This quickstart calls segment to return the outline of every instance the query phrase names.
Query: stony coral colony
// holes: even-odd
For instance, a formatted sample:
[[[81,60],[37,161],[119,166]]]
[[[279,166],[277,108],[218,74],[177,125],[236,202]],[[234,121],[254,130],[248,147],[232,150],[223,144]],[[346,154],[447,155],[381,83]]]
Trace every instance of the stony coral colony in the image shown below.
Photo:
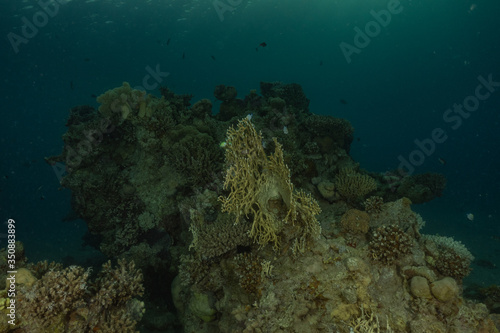
[[[496,332],[487,308],[461,297],[462,279],[469,273],[472,256],[462,244],[444,237],[422,235],[420,231],[425,222],[411,210],[411,204],[429,201],[442,194],[446,180],[439,174],[407,175],[399,170],[379,174],[363,170],[349,155],[354,130],[347,120],[310,113],[308,100],[299,85],[262,81],[259,95],[256,90],[239,99],[235,87],[217,86],[213,95],[220,101],[220,111],[213,116],[211,101],[204,99],[191,105],[191,95],[178,95],[166,88],[161,88],[162,98],[134,90],[127,83],[98,97],[100,108],[78,107],[71,109],[63,154],[46,159],[54,166],[65,163],[68,168],[60,183],[73,191],[73,209],[87,222],[100,250],[108,256],[126,258],[114,269],[108,264],[95,280],[82,268],[54,268],[37,277],[36,290],[25,288],[23,297],[42,303],[24,323],[63,332],[74,330],[128,332],[141,327],[179,329],[192,332]],[[147,289],[159,285],[170,285],[171,305],[156,305],[163,310],[146,312],[138,326],[144,306],[136,298],[143,293],[142,282]],[[56,303],[44,286],[56,276],[66,294]],[[143,282],[132,261],[141,269],[156,272]],[[55,309],[59,312],[49,324],[40,316]]]
[[[144,303],[138,299],[144,292],[142,273],[135,266],[133,262],[128,262],[124,260],[118,260],[117,266],[113,267],[110,261],[106,262],[95,278],[91,280],[92,270],[83,268],[79,266],[70,266],[64,269],[61,264],[40,262],[35,265],[27,263],[26,268],[19,268],[16,273],[17,293],[14,298],[4,294],[2,299],[15,300],[16,314],[14,322],[2,327],[2,331],[9,332],[136,332],[135,328],[144,313]],[[9,308],[5,306],[1,311],[5,311]]]

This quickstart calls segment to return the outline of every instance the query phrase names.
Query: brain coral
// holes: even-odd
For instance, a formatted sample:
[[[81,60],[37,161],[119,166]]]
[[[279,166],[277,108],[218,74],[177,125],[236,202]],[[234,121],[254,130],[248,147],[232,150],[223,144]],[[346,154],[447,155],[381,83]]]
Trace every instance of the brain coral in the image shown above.
[[[352,234],[365,234],[369,231],[369,226],[370,216],[365,212],[355,209],[349,209],[341,218],[340,224],[343,231]]]

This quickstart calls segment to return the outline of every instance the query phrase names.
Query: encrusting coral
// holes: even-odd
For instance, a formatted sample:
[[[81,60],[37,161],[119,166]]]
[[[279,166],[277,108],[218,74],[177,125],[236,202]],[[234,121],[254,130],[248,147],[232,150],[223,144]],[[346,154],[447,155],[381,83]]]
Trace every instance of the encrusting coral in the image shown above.
[[[224,184],[224,188],[231,191],[227,197],[221,196],[222,211],[232,213],[236,216],[236,224],[244,217],[249,216],[253,219],[249,234],[261,247],[271,242],[275,249],[279,248],[280,241],[279,236],[286,224],[294,224],[300,229],[295,235],[298,239],[310,235],[313,239],[319,237],[321,228],[315,217],[321,211],[318,205],[312,197],[301,192],[295,193],[290,178],[290,171],[284,163],[283,152],[279,143],[274,138],[275,150],[274,154],[267,156],[262,145],[262,135],[257,132],[248,117],[239,121],[236,129],[231,127],[227,132],[226,160],[228,167]]]

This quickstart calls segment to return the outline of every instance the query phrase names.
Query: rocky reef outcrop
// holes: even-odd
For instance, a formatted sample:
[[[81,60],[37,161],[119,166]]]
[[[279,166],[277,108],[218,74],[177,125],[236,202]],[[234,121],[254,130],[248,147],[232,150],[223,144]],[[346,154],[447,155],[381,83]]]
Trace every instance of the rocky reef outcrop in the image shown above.
[[[158,97],[133,89],[126,83],[98,97],[99,107],[79,106],[71,110],[62,154],[46,159],[61,177],[61,186],[71,189],[73,210],[88,224],[89,237],[106,256],[134,261],[144,272],[144,288],[155,290],[146,301],[154,310],[144,315],[143,324],[152,329],[180,326],[187,332],[368,332],[381,327],[387,332],[465,332],[469,329],[494,332],[484,306],[466,301],[460,296],[461,274],[450,275],[452,265],[440,265],[436,260],[453,258],[461,263],[461,272],[466,273],[472,257],[458,246],[445,247],[449,242],[420,235],[423,220],[411,211],[410,204],[428,201],[443,193],[445,178],[435,174],[406,176],[399,172],[380,174],[364,171],[349,155],[354,129],[348,120],[311,113],[308,101],[300,85],[262,82],[260,95],[255,89],[240,99],[234,87],[219,85],[213,95],[221,103],[219,112],[214,112],[212,101],[205,99],[191,104],[192,95],[178,95],[166,88],[161,89],[162,96]],[[166,296],[172,303],[162,302]]]

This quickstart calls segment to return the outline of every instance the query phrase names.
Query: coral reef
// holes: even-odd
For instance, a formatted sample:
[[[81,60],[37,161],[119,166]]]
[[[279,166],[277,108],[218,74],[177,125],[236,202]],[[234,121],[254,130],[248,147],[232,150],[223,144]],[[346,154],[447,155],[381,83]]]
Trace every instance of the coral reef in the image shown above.
[[[214,97],[219,100],[222,101],[230,101],[236,98],[237,96],[237,91],[235,87],[222,85],[219,85],[215,87],[214,93]]]
[[[391,170],[393,171],[388,171],[383,174],[370,174],[376,178],[379,185],[380,185],[375,195],[382,197],[386,201],[393,201],[405,196],[414,203],[424,203],[441,196],[446,186],[446,179],[443,174],[431,173],[408,175],[402,170]]]
[[[421,203],[429,201],[436,197],[440,197],[446,185],[446,180],[442,174],[426,173],[425,174],[413,175],[409,177],[405,177],[401,184],[398,188],[397,191],[400,196],[408,197],[413,203]]]
[[[300,110],[308,112],[309,100],[305,95],[300,85],[294,83],[290,84],[286,84],[279,82],[261,82],[260,87],[262,94],[266,99],[271,98],[279,98],[284,101],[285,101],[287,105],[291,105]]]
[[[285,209],[271,208],[282,213],[293,212],[294,194],[289,198],[291,191],[283,181],[287,177],[298,189],[305,189],[315,195],[319,189],[322,195],[317,198],[334,204],[347,199],[342,196],[333,179],[342,168],[358,168],[348,154],[353,135],[350,123],[343,119],[311,114],[308,109],[308,101],[299,85],[262,82],[262,96],[253,90],[242,99],[238,99],[236,89],[229,86],[217,86],[215,96],[223,101],[219,113],[213,116],[211,102],[205,99],[191,105],[191,95],[178,95],[163,86],[160,90],[161,98],[133,89],[126,83],[99,96],[99,111],[90,106],[78,106],[71,109],[67,125],[69,130],[63,136],[64,148],[61,154],[46,159],[61,177],[61,186],[71,189],[73,211],[88,223],[88,238],[106,255],[138,259],[138,266],[156,265],[169,266],[174,258],[157,254],[169,252],[171,241],[159,242],[169,238],[176,244],[188,246],[189,240],[178,231],[189,229],[190,220],[184,202],[207,189],[220,195],[223,187],[224,151],[218,144],[224,141],[227,128],[249,113],[253,114],[252,124],[262,138],[254,142],[262,146],[260,160],[264,161],[274,147],[282,154],[282,164],[288,166],[288,170],[278,165],[273,172],[264,172],[262,178],[273,184],[271,188],[281,188]],[[279,234],[285,223],[281,219],[272,221],[276,224],[268,236],[257,236],[257,242],[264,243],[266,237],[274,244],[279,240],[272,234]],[[252,232],[253,236],[266,234],[261,224],[256,223]],[[383,198],[389,192],[395,196],[391,201],[399,198],[397,194],[384,187],[379,195]],[[274,214],[264,206],[257,214],[264,212],[264,219]],[[219,203],[209,203],[212,212],[220,209]],[[297,230],[294,235],[283,233],[286,237],[295,237],[301,232]],[[259,201],[264,202],[265,191],[261,191]],[[259,165],[264,167],[274,162],[270,160]],[[294,226],[310,222],[297,220]],[[224,114],[222,105],[232,109]],[[272,199],[269,204],[279,204],[279,200]],[[273,176],[279,170],[283,175],[279,177]],[[358,203],[349,203],[357,208],[361,208]],[[319,186],[312,189],[311,183]]]
[[[54,265],[37,279],[33,276],[29,270],[22,268],[18,270],[16,305],[16,325],[5,329],[0,332],[61,332],[136,332],[135,328],[144,311],[144,304],[133,297],[143,296],[142,275],[136,268],[133,262],[128,263],[120,259],[117,266],[113,268],[110,261],[105,264],[95,280],[90,279],[91,269],[86,270],[78,266],[72,266],[62,269]],[[46,262],[32,267],[48,267]]]
[[[434,273],[434,268],[426,259],[426,237],[420,237],[419,230],[424,224],[421,218],[411,210],[409,199],[401,199],[395,202],[383,203],[378,214],[372,215],[369,224],[374,229],[369,241],[363,237],[356,238],[357,246],[348,245],[347,240],[341,237],[321,237],[304,248],[300,256],[278,255],[267,247],[256,249],[247,248],[245,252],[200,266],[195,261],[189,265],[203,274],[205,280],[198,282],[188,281],[176,294],[185,295],[183,302],[178,298],[177,306],[183,309],[182,320],[187,331],[196,332],[216,330],[222,332],[294,332],[331,330],[344,333],[373,331],[390,332],[498,332],[483,305],[464,300],[460,295],[460,280]],[[204,285],[204,299],[213,297],[217,298],[208,303],[214,306],[204,306],[205,312],[188,310],[199,306],[191,305],[201,297],[189,292],[187,287],[197,289],[199,285]],[[361,212],[351,209],[346,216],[357,216]],[[206,285],[207,277],[212,283]],[[210,314],[209,318],[204,317],[204,313]]]
[[[102,103],[98,111],[106,117],[112,117],[119,114],[123,120],[127,119],[133,111],[138,112],[138,114],[141,118],[145,116],[146,112],[146,92],[140,90],[132,89],[128,82],[123,82],[122,86],[108,91],[105,93],[97,97],[97,102]],[[148,111],[148,115],[151,116],[150,111]]]
[[[348,120],[320,115],[312,115],[305,120],[305,126],[311,129],[314,134],[314,142],[318,145],[320,153],[326,153],[335,149],[336,146],[341,148],[348,152],[349,152],[351,144],[353,140],[353,127]]]
[[[311,114],[308,101],[300,85],[262,82],[260,95],[255,89],[240,99],[234,87],[218,85],[213,94],[221,102],[219,113],[212,115],[212,101],[204,99],[191,104],[192,95],[178,95],[162,86],[160,98],[133,89],[126,83],[99,96],[100,107],[82,106],[71,109],[62,155],[47,158],[48,163],[65,171],[61,176],[61,186],[71,189],[73,210],[86,221],[94,244],[106,255],[133,261],[145,272],[148,314],[141,323],[150,330],[159,329],[193,332],[361,332],[365,331],[422,332],[497,332],[485,306],[461,298],[462,278],[468,273],[472,256],[455,243],[419,234],[425,221],[411,210],[411,204],[429,201],[443,193],[445,178],[437,174],[407,175],[395,171],[382,174],[365,172],[349,155],[354,129],[346,119]],[[26,266],[37,280],[22,289],[23,295],[35,295],[41,287],[41,297],[59,297],[46,285],[57,276],[61,284],[87,286],[83,292],[76,290],[57,306],[59,313],[47,324],[37,312],[25,322],[54,330],[131,332],[141,316],[143,305],[132,297],[142,294],[138,270],[121,260],[117,269],[106,264],[96,280],[80,267],[66,268],[46,263]],[[45,303],[39,305],[40,312],[49,311]],[[0,308],[8,302],[2,294]]]

